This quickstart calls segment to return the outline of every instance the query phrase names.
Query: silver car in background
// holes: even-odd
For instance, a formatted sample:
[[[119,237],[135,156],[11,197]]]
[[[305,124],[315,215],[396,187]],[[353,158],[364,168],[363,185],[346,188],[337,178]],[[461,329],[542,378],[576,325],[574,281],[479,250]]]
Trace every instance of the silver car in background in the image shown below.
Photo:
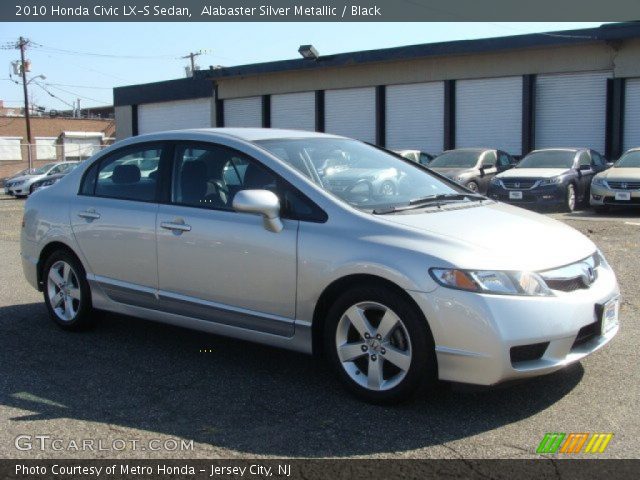
[[[25,208],[20,250],[25,274],[32,286],[42,291],[51,318],[64,329],[81,329],[92,323],[94,308],[325,356],[347,388],[366,401],[384,403],[400,402],[438,379],[484,385],[553,372],[592,353],[610,341],[618,330],[619,290],[614,273],[594,244],[586,237],[556,220],[482,197],[407,160],[355,140],[325,134],[269,129],[201,129],[149,134],[118,142],[85,162],[54,185],[28,199]],[[320,168],[328,153],[340,151],[342,172],[397,170],[400,179],[392,195],[365,186],[339,190],[326,187],[333,175]]]
[[[65,174],[72,170],[79,162],[52,162],[30,172],[22,176],[12,178],[4,183],[5,194],[12,195],[18,197],[25,197],[33,193],[35,183],[52,176],[60,174]]]

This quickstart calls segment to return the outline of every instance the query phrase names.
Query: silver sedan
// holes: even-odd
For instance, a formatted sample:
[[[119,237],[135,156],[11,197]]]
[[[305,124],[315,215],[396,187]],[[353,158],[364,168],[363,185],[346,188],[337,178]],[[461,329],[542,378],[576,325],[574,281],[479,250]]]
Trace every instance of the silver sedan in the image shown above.
[[[124,140],[97,154],[49,188],[35,192],[26,203],[21,248],[24,273],[33,287],[42,291],[51,318],[63,329],[82,329],[92,324],[94,308],[324,356],[348,389],[368,402],[389,403],[400,401],[440,380],[486,385],[555,371],[588,355],[608,343],[618,330],[619,290],[614,273],[594,244],[576,231],[550,218],[487,199],[401,158],[355,140],[326,134],[264,129],[206,129],[157,133]],[[371,171],[397,170],[399,179],[392,195],[370,188]],[[349,176],[348,188],[330,188],[337,172]],[[321,163],[328,157],[339,159],[328,173]]]

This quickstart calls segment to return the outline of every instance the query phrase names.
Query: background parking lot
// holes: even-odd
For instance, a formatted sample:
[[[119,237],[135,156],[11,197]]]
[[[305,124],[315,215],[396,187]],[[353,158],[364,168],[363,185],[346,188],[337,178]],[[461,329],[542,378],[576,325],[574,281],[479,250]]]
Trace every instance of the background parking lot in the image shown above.
[[[19,256],[19,234],[24,202],[0,195],[0,332],[0,457],[8,458],[249,457],[290,456],[319,457],[470,458],[531,457],[546,432],[611,432],[615,435],[603,457],[638,457],[640,428],[637,404],[640,393],[638,351],[640,319],[640,216],[632,211],[596,217],[590,212],[551,215],[588,235],[600,247],[618,275],[623,297],[620,333],[607,347],[576,365],[554,374],[517,384],[479,391],[461,391],[445,385],[431,396],[394,407],[376,407],[356,401],[343,390],[323,362],[304,355],[106,313],[95,329],[84,333],[64,333],[49,320],[40,293],[33,290],[23,278]],[[143,446],[150,440],[182,439],[193,440],[193,450],[55,451],[51,449],[16,450],[13,442],[18,435],[44,435],[69,440],[102,439],[107,446],[115,439],[136,440]]]

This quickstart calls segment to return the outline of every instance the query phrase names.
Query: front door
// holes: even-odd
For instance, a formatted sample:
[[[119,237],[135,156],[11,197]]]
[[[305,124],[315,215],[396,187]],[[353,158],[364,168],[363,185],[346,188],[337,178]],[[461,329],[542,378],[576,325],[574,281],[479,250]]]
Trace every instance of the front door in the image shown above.
[[[241,189],[276,189],[276,176],[243,154],[221,145],[184,143],[176,145],[172,169],[171,202],[160,206],[157,219],[157,241],[160,302],[166,311],[200,319],[283,336],[293,336],[296,289],[296,257],[298,220],[283,220],[284,228],[279,234],[266,230],[260,216],[236,212],[231,208],[233,196]]]

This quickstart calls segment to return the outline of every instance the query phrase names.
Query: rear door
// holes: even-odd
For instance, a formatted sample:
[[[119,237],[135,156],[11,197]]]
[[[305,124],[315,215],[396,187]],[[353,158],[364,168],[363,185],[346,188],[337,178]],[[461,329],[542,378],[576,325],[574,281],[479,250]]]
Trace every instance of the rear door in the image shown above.
[[[233,211],[232,205],[233,197],[241,189],[269,189],[280,195],[278,178],[256,161],[242,153],[219,144],[183,142],[176,144],[173,162],[170,202],[160,205],[157,220],[157,239],[160,300],[163,310],[198,319],[284,336],[293,335],[295,311],[298,220],[283,219],[284,229],[278,233],[265,230],[261,216]]]
[[[88,280],[99,283],[111,299],[122,303],[144,305],[155,298],[154,293],[157,286],[157,266],[155,233],[160,164],[163,153],[163,144],[153,143],[126,147],[102,158],[89,168],[85,174],[81,186],[81,190],[70,210],[72,230],[89,267]],[[145,162],[147,171],[141,171],[139,165]]]

